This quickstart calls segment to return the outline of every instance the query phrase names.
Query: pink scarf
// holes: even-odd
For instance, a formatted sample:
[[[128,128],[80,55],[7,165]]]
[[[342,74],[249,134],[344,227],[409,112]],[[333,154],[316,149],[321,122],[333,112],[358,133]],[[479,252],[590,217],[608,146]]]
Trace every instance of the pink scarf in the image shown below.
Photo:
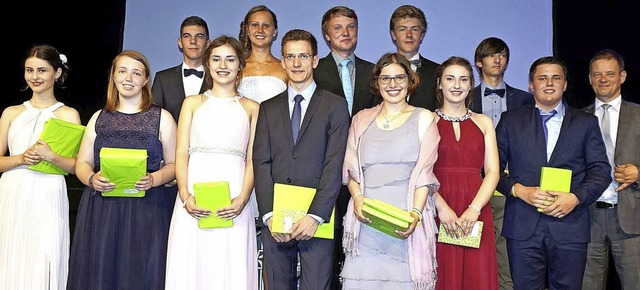
[[[440,185],[433,172],[433,166],[437,159],[437,150],[440,138],[435,121],[432,121],[421,141],[417,163],[411,174],[409,181],[409,189],[407,193],[407,203],[409,208],[413,207],[414,189],[423,186],[429,187],[429,195],[423,213],[423,221],[419,223],[414,232],[408,239],[408,252],[411,279],[415,290],[434,289],[437,278],[436,270],[437,264],[435,254],[435,241],[436,225],[434,220],[435,214],[435,208],[432,197],[433,193],[437,191]],[[361,192],[364,192],[364,183],[360,163],[360,139],[369,126],[381,111],[383,106],[379,105],[373,108],[363,110],[355,115],[350,128],[343,170],[343,184],[347,183],[350,177],[359,183]],[[347,256],[358,256],[358,240],[361,223],[357,220],[353,211],[353,199],[350,199],[347,212],[344,219],[343,248]],[[420,107],[415,110],[422,110]]]

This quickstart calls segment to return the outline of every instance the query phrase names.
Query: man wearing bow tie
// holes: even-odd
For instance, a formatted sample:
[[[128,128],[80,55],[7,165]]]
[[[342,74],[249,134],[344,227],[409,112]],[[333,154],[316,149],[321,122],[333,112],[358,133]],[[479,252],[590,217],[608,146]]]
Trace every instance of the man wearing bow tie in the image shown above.
[[[501,38],[489,37],[480,42],[475,51],[474,61],[482,82],[475,88],[472,109],[475,113],[481,113],[493,118],[494,127],[498,124],[502,112],[528,105],[532,106],[535,102],[532,94],[509,86],[504,80],[504,74],[508,65],[510,53],[509,47]],[[511,277],[505,239],[501,235],[506,197],[496,190],[490,202],[492,208],[498,265],[499,282],[500,290],[513,289],[513,282]]]
[[[188,96],[203,93],[208,87],[204,79],[203,55],[209,41],[209,32],[207,23],[201,18],[197,16],[190,16],[183,20],[180,29],[180,36],[178,39],[178,45],[179,49],[183,54],[183,63],[177,66],[173,67],[157,72],[153,82],[152,90],[152,94],[154,102],[161,107],[169,111],[177,122],[179,118],[180,111],[183,100]]]
[[[411,63],[412,69],[417,72],[420,78],[420,83],[416,92],[412,95],[408,96],[408,103],[411,105],[428,109],[432,111],[437,107],[435,95],[436,87],[436,79],[435,75],[439,64],[423,57],[419,53],[419,49],[427,30],[427,22],[424,12],[420,9],[411,5],[404,5],[399,7],[393,12],[390,22],[390,31],[392,39],[399,53],[406,57]]]

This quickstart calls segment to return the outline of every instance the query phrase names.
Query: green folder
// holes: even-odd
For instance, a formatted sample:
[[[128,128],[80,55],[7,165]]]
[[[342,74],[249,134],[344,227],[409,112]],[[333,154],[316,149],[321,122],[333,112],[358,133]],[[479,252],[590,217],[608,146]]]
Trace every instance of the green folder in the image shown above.
[[[229,220],[220,218],[216,215],[215,211],[221,208],[231,205],[229,185],[227,181],[220,181],[216,182],[210,182],[194,183],[193,187],[196,204],[199,207],[211,210],[212,212],[210,216],[206,218],[202,218],[198,220],[198,225],[200,229],[213,228],[225,228],[233,226],[233,220]]]
[[[401,237],[394,231],[406,231],[414,220],[414,219],[409,212],[379,200],[365,198],[362,208],[363,215],[369,219],[372,222],[366,225],[393,237],[401,239]]]
[[[275,233],[290,233],[291,228],[296,222],[307,214],[308,209],[312,202],[317,189],[299,186],[276,183],[274,186],[274,200],[272,222],[272,226],[271,231]],[[319,225],[314,235],[317,238],[334,239],[334,224],[335,206],[332,212],[330,222]]]
[[[147,174],[147,153],[146,149],[113,148],[104,147],[100,151],[100,159],[101,175],[106,178],[111,182],[115,184],[115,190],[108,192],[101,192],[102,195],[108,197],[144,197],[146,191],[141,191],[135,188],[135,183]]]
[[[85,129],[85,126],[77,124],[54,118],[51,118],[44,123],[43,131],[40,136],[40,139],[46,142],[54,153],[64,157],[76,157],[78,153]],[[30,165],[29,169],[45,173],[61,175],[68,175],[68,172],[47,161],[43,161],[35,165]]]
[[[454,238],[449,235],[444,229],[443,224],[440,224],[438,236],[438,242],[456,245],[462,246],[466,247],[479,248],[480,244],[483,226],[483,221],[476,221],[469,235],[463,238]],[[462,234],[462,229],[458,229],[458,235],[461,236]]]
[[[539,190],[549,191],[570,192],[572,176],[572,171],[568,169],[557,168],[551,167],[542,167],[541,170]],[[540,213],[543,210],[539,208],[537,209]]]

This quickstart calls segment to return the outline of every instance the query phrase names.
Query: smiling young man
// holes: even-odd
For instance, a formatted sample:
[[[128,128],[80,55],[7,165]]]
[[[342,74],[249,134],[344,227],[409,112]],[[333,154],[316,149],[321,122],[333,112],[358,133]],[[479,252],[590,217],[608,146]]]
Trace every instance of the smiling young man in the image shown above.
[[[587,254],[587,244],[590,239],[589,216],[589,205],[595,202],[611,181],[611,167],[607,161],[605,145],[595,116],[568,106],[562,99],[567,86],[567,67],[558,57],[541,57],[531,65],[529,76],[529,86],[534,96],[536,106],[526,106],[504,112],[496,128],[501,174],[497,190],[507,197],[502,235],[506,238],[509,262],[515,289],[544,289],[546,280],[551,289],[581,289]],[[541,167],[552,167],[572,170],[570,192],[539,190]],[[509,173],[504,172],[508,163]]]
[[[286,91],[261,103],[258,119],[253,150],[253,160],[255,180],[255,189],[260,217],[265,225],[262,230],[262,239],[267,272],[267,280],[270,289],[296,289],[296,266],[299,255],[301,263],[300,289],[330,289],[335,245],[333,240],[313,237],[319,225],[329,220],[342,184],[341,177],[349,125],[349,114],[345,99],[318,87],[313,78],[314,69],[318,64],[317,41],[311,33],[297,28],[286,33],[282,40],[282,65],[288,75],[288,87]],[[302,186],[317,189],[306,215],[293,225],[289,234],[272,233],[274,183]]]
[[[404,5],[397,8],[393,13],[390,20],[390,31],[391,37],[396,47],[397,52],[401,54],[411,62],[412,69],[417,72],[420,78],[420,84],[416,92],[412,95],[408,96],[408,103],[414,106],[426,108],[432,111],[437,108],[435,95],[436,89],[436,80],[435,75],[439,64],[431,60],[425,58],[419,54],[420,46],[426,34],[428,26],[424,12],[420,9],[411,5]]]

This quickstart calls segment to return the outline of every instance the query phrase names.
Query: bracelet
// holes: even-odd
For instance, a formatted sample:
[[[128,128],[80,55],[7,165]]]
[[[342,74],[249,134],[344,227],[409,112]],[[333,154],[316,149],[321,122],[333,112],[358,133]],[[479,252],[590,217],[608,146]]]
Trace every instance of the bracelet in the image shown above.
[[[473,209],[478,215],[478,217],[481,213],[480,209],[479,209],[475,206],[472,204],[471,204],[467,207]]]
[[[422,218],[422,212],[417,208],[413,208],[409,210],[409,212],[413,212],[417,214],[418,216],[418,222],[421,222]]]
[[[517,197],[516,193],[515,192],[515,184],[514,184],[511,189],[511,192],[512,196]]]
[[[97,173],[92,173],[94,174],[91,174],[88,180],[88,185],[90,188],[95,190],[94,184],[93,183],[93,179],[96,174]]]
[[[186,208],[186,203],[189,199],[191,195],[189,193],[186,198],[182,201],[183,203],[183,208]]]

